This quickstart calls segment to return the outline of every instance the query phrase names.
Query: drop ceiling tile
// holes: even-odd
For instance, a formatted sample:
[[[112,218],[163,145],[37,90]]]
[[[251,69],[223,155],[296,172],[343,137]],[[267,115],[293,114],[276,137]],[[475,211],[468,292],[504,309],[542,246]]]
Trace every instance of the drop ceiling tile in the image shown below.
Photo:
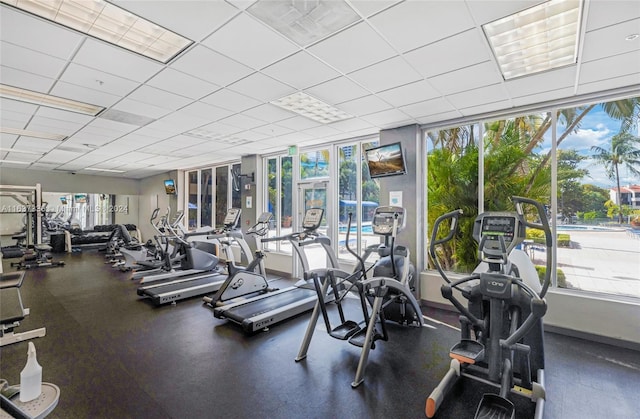
[[[41,152],[46,152],[51,150],[55,147],[59,145],[59,141],[54,141],[20,136],[14,146],[16,149],[20,149]],[[3,147],[5,146],[3,141]]]
[[[180,134],[182,130],[173,126],[169,123],[162,120],[157,120],[135,131],[136,134],[158,139],[165,139],[175,135]]]
[[[368,0],[353,0],[349,2],[354,8],[357,11],[363,16],[366,17],[370,16],[402,0],[378,0],[374,1]]]
[[[366,23],[362,22],[355,25],[312,46],[306,50],[335,68],[344,73],[348,73],[394,56],[396,54],[392,47],[383,39]]]
[[[458,111],[464,116],[470,116],[479,115],[485,113],[498,111],[505,110],[512,108],[511,102],[509,100],[500,101],[491,103],[487,103],[476,106],[472,106],[467,108],[463,108]]]
[[[128,99],[168,109],[175,110],[183,107],[192,102],[192,99],[189,99],[183,96],[177,95],[151,86],[143,85],[130,94],[128,95]]]
[[[258,127],[253,130],[254,131],[271,137],[284,135],[292,132],[294,130],[275,124],[270,124],[264,126]]]
[[[244,65],[230,59],[201,45],[197,45],[184,53],[171,64],[171,68],[181,71],[185,73],[209,82],[224,86],[242,78],[252,73],[252,69]]]
[[[228,89],[221,89],[201,99],[200,101],[206,103],[235,112],[241,112],[259,105],[263,103],[255,99],[235,92]]]
[[[299,50],[297,46],[272,29],[259,22],[247,14],[240,14],[204,40],[202,44],[254,69],[260,69],[281,59]]]
[[[1,108],[0,113],[0,119],[2,126],[7,127],[22,129],[24,128],[31,118],[32,115],[9,111]]]
[[[306,93],[329,104],[333,105],[365,96],[371,93],[346,77],[340,77],[305,90]]]
[[[222,108],[205,103],[199,102],[195,102],[191,104],[186,106],[178,111],[179,113],[201,118],[205,119],[209,122],[218,120],[226,117],[232,114],[232,112],[226,109],[222,109]]]
[[[630,75],[638,72],[638,61],[640,57],[637,51],[593,61],[587,63],[583,63],[580,70],[579,81],[580,85],[587,83],[623,76]]]
[[[436,98],[404,106],[400,108],[404,113],[417,119],[428,115],[437,114],[454,110],[454,108],[445,98]]]
[[[0,97],[0,111],[4,112],[9,111],[18,113],[30,116],[38,109],[38,105],[28,103]]]
[[[488,61],[483,63],[470,66],[433,77],[428,79],[430,83],[444,95],[452,94],[479,87],[496,84],[502,82],[503,80],[501,75],[492,61]],[[538,86],[532,85],[531,88],[537,88]]]
[[[450,95],[446,97],[454,107],[458,109],[466,108],[474,106],[506,100],[509,99],[504,85],[496,84],[496,85],[488,86]]]
[[[139,83],[133,81],[128,79],[112,75],[96,69],[87,67],[74,63],[70,63],[60,77],[60,80],[72,84],[112,94],[125,96],[139,86]]]
[[[326,125],[321,125],[306,129],[300,132],[294,134],[301,134],[299,133],[307,134],[314,138],[320,138],[329,136],[334,135],[342,134],[341,132],[334,128],[330,126]]]
[[[351,118],[344,120],[335,122],[330,124],[331,127],[343,132],[350,133],[355,131],[359,131],[365,129],[369,129],[373,128],[370,123],[359,118]]]
[[[404,56],[410,64],[419,71],[426,77],[431,77],[476,64],[492,59],[492,55],[488,47],[483,40],[480,29],[471,29],[471,30],[461,33],[406,53]],[[446,59],[434,59],[434,57],[446,57]]]
[[[158,119],[169,114],[171,110],[126,98],[125,98],[111,108],[122,111],[155,119]]]
[[[145,81],[163,68],[163,65],[150,59],[109,44],[88,37],[75,56],[73,62],[117,76],[139,82]]]
[[[292,132],[294,133],[283,134],[262,142],[266,146],[270,147],[265,149],[270,151],[271,146],[280,147],[284,148],[292,145],[296,145],[306,140],[312,139],[314,137],[312,135],[302,132]]]
[[[146,83],[148,85],[190,98],[195,100],[203,97],[219,89],[219,86],[211,82],[205,81],[176,70],[171,68],[165,68]]]
[[[40,158],[40,156],[35,154],[27,153],[12,152],[8,152],[4,158],[2,159],[33,163],[34,162]],[[2,154],[6,154],[3,151]]]
[[[479,26],[510,15],[516,13],[544,2],[546,0],[523,0],[513,1],[491,0],[466,0],[466,3],[473,16],[475,21]]]
[[[215,134],[221,138],[227,136],[233,135],[239,132],[245,131],[241,128],[219,122],[214,123],[208,124],[201,127],[199,129]]]
[[[446,121],[450,121],[462,117],[462,114],[456,110],[435,114],[417,118],[417,121],[422,124],[430,124],[432,125],[440,123],[446,123]]]
[[[576,94],[583,94],[595,92],[600,92],[608,90],[630,86],[640,86],[640,71],[633,74],[597,81],[589,83],[584,83],[579,85]]]
[[[44,156],[43,156],[40,162],[59,163],[65,163],[69,161],[73,160],[79,157],[82,153],[69,152],[65,151],[53,150],[49,152]]]
[[[619,23],[627,20],[640,18],[640,8],[636,1],[620,0],[610,0],[608,1],[593,1],[587,2],[588,12],[587,27],[586,31],[590,31]],[[630,33],[637,33],[637,30]]]
[[[200,41],[218,27],[227,21],[238,12],[236,8],[225,2],[221,1],[171,1],[159,3],[152,1],[115,0],[115,3],[124,8],[168,29],[172,30],[183,36],[196,41]]]
[[[354,116],[360,116],[369,114],[389,109],[393,107],[373,94],[364,97],[341,103],[336,107]]]
[[[320,123],[316,121],[310,119],[299,115],[294,116],[294,117],[283,120],[277,122],[276,125],[283,127],[289,128],[289,129],[297,131],[301,130],[306,129],[320,125]]]
[[[574,95],[574,86],[569,86],[571,87],[559,88],[554,90],[536,93],[531,94],[526,96],[514,97],[512,100],[513,106],[517,107],[522,106],[535,104],[558,99],[569,98]]]
[[[402,106],[434,98],[440,96],[440,93],[434,88],[430,82],[426,80],[424,80],[391,89],[377,93],[377,96],[383,99],[387,102],[396,107]]]
[[[41,106],[35,113],[34,117],[41,117],[53,119],[66,122],[84,125],[89,123],[93,121],[94,117],[87,115],[74,112]]]
[[[267,124],[266,122],[252,117],[241,114],[235,114],[219,121],[219,122],[237,127],[245,130],[265,125]]]
[[[249,109],[243,112],[243,114],[249,116],[271,123],[283,120],[292,117],[293,113],[291,112],[269,103],[267,103],[262,105]]]
[[[235,134],[236,137],[250,141],[255,142],[269,137],[268,135],[249,130],[245,131]]]
[[[51,89],[50,94],[61,97],[100,106],[107,108],[110,107],[122,98],[119,96],[80,86],[60,81]]]
[[[71,121],[67,121],[59,119],[55,119],[39,116],[34,116],[31,120],[29,124],[30,129],[36,130],[36,126],[38,131],[53,132],[66,133],[66,135],[70,135],[80,129],[90,121],[90,119],[82,123]]]
[[[522,77],[507,81],[503,84],[512,98],[531,95],[538,93],[571,87],[575,84],[576,66],[567,67]]]
[[[58,58],[18,46],[2,41],[0,44],[0,48],[3,66],[12,68],[23,71],[43,77],[50,78],[56,78],[62,71],[67,61]]]
[[[293,93],[296,89],[282,83],[260,73],[255,73],[237,82],[230,85],[229,89],[248,96],[255,98],[262,101],[269,101],[277,99]]]
[[[48,92],[55,82],[54,79],[41,76],[5,66],[0,66],[0,83],[35,91],[42,92]]]
[[[323,82],[339,76],[339,73],[316,58],[304,51],[301,51],[274,64],[261,71],[266,74],[282,82],[286,83],[299,89],[303,89]]]
[[[73,53],[78,46],[83,37],[77,33],[73,31],[56,24],[50,23],[46,21],[3,5],[0,14],[0,25],[2,28],[0,32],[2,40],[33,50],[64,59],[68,59]]]
[[[467,30],[475,26],[472,18],[469,13],[465,2],[459,1],[405,1],[386,10],[370,18],[372,25],[377,28],[384,37],[401,52],[405,52]]]
[[[99,118],[95,118],[84,130],[94,130],[98,133],[103,133],[107,134],[120,135],[131,132],[137,128],[129,124],[116,121],[108,120]]]
[[[368,115],[361,118],[367,121],[378,127],[386,127],[392,124],[398,124],[397,126],[405,125],[411,123],[410,117],[406,114],[396,109],[392,109]]]
[[[615,25],[588,32],[584,36],[584,44],[581,61],[587,62],[611,56],[627,53],[636,52],[640,64],[640,39],[628,41],[624,38],[631,34],[638,34],[640,31],[640,18],[638,18]],[[640,9],[640,4],[637,8]]]
[[[212,119],[195,116],[180,111],[174,112],[160,119],[164,123],[170,126],[174,130],[180,132],[189,131],[197,128],[210,122]]]
[[[378,92],[392,88],[421,80],[422,76],[408,64],[403,58],[397,56],[349,74],[349,77],[366,88],[373,92]]]

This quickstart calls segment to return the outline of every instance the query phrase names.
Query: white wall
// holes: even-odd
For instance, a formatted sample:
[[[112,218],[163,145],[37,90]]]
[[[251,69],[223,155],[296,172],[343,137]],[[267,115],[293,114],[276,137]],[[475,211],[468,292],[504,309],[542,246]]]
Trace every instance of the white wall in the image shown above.
[[[640,344],[640,326],[638,322],[640,318],[640,305],[636,303],[623,301],[602,296],[585,295],[575,291],[552,289],[547,294],[548,311],[544,318],[544,324],[572,331],[605,337]],[[421,272],[421,299],[429,303],[434,303],[438,306],[445,305],[455,310],[449,302],[442,297],[440,290],[443,280],[437,272],[433,271]],[[452,275],[451,280],[459,276]]]
[[[120,194],[128,194],[137,195],[139,192],[139,180],[105,176],[98,176],[79,174],[74,175],[70,173],[51,171],[30,170],[22,169],[1,169],[1,184],[6,185],[32,186],[40,182],[43,192],[80,192],[87,193]]]
[[[138,217],[139,221],[137,225],[144,241],[152,238],[156,233],[150,223],[150,216],[155,208],[160,208],[160,214],[164,214],[167,208],[171,208],[171,215],[175,214],[177,210],[177,197],[174,195],[167,195],[164,186],[164,180],[169,179],[174,179],[179,184],[177,171],[171,171],[140,180],[138,207]],[[176,190],[178,194],[183,193],[179,190]]]

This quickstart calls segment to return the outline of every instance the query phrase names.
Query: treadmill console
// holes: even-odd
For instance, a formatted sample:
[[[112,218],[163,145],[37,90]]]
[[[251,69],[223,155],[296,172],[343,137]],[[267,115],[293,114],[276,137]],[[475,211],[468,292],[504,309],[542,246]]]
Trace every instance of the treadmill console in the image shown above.
[[[375,209],[372,222],[372,229],[374,234],[389,236],[393,234],[394,221],[397,213],[397,229],[396,233],[402,230],[405,225],[404,208],[391,206],[382,206]]]
[[[272,213],[268,212],[265,212],[261,214],[256,222],[258,224],[265,224],[269,222],[273,217]]]
[[[235,228],[237,225],[239,221],[241,213],[241,209],[239,208],[229,208],[227,212],[223,221],[224,226],[227,228]]]
[[[323,208],[309,208],[306,212],[302,224],[302,226],[305,231],[311,231],[315,230],[319,228],[323,218],[324,212]]]

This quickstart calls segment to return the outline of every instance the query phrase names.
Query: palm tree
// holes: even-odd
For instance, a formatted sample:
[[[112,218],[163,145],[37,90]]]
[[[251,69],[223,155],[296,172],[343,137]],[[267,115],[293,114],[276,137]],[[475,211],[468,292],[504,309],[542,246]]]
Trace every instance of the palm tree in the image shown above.
[[[594,153],[593,158],[598,162],[604,165],[609,178],[616,181],[617,189],[617,200],[619,207],[619,224],[623,222],[619,168],[621,166],[625,167],[630,172],[636,176],[640,176],[640,138],[634,136],[627,132],[623,131],[612,137],[610,150],[597,146],[590,147]]]

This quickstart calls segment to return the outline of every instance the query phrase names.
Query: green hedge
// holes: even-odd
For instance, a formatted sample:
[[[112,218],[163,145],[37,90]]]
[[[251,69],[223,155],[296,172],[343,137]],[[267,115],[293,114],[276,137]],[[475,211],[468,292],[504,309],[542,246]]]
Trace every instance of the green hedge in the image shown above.
[[[526,233],[526,239],[531,240],[535,243],[541,244],[545,244],[545,236],[544,232],[540,230],[528,229]],[[565,233],[558,233],[556,242],[558,247],[570,247],[570,235]]]
[[[566,277],[564,273],[561,269],[557,269],[557,286],[560,288],[567,288],[567,286]],[[546,266],[535,266],[537,272],[540,280],[541,285],[543,283],[546,270]]]

